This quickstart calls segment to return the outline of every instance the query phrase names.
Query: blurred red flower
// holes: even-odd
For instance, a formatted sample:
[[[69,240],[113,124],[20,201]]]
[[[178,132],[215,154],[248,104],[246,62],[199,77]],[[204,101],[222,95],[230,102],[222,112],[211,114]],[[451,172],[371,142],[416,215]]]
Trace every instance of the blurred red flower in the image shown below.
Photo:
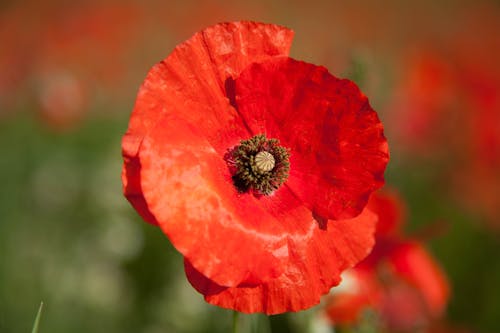
[[[445,275],[437,263],[423,245],[416,240],[409,239],[395,233],[389,226],[395,226],[394,222],[387,213],[388,203],[392,203],[391,212],[400,212],[404,211],[399,198],[393,193],[376,192],[370,199],[368,208],[374,211],[379,217],[377,228],[377,243],[370,255],[354,268],[345,273],[348,286],[334,291],[328,302],[326,309],[327,314],[334,323],[340,325],[350,325],[361,319],[362,310],[371,309],[378,313],[382,325],[389,331],[412,331],[416,328],[428,325],[430,321],[442,315],[449,297],[449,286]]]
[[[70,73],[66,72],[56,72],[52,71],[40,76],[40,90],[39,95],[40,109],[39,113],[43,121],[53,129],[62,131],[70,129],[78,124],[84,116],[87,102],[87,96],[86,87]]]
[[[421,51],[415,54],[407,55],[401,70],[399,71],[401,76],[395,88],[389,108],[391,115],[389,125],[396,142],[403,148],[424,156],[433,155],[437,149],[447,149],[441,145],[435,145],[435,141],[444,141],[449,132],[445,132],[450,121],[450,114],[455,106],[455,82],[452,68],[448,61],[429,51]]]
[[[397,74],[395,88],[389,100],[387,120],[385,126],[387,135],[394,139],[393,149],[405,151],[410,154],[404,157],[412,164],[423,157],[435,159],[438,163],[433,163],[433,170],[445,189],[465,207],[478,215],[475,220],[488,222],[495,230],[500,230],[500,130],[500,67],[497,65],[500,51],[500,39],[490,31],[498,31],[500,27],[497,8],[490,3],[483,3],[476,6],[464,7],[455,20],[458,24],[451,29],[452,33],[446,38],[429,39],[424,44],[412,43],[412,51],[402,53],[403,61],[395,71]]]
[[[498,232],[500,228],[500,100],[500,75],[496,75],[488,68],[469,65],[469,67],[461,68],[459,80],[461,87],[460,94],[465,99],[463,103],[465,107],[461,112],[463,126],[461,146],[456,149],[460,154],[460,164],[452,171],[453,181],[453,194],[469,208],[480,213],[487,223]]]
[[[365,97],[351,81],[334,78],[326,69],[286,57],[293,37],[293,32],[280,26],[250,22],[223,23],[206,29],[175,48],[172,54],[152,69],[141,87],[122,146],[125,163],[122,175],[125,195],[147,222],[159,225],[186,260],[186,272],[191,283],[210,303],[244,312],[264,312],[269,314],[301,310],[316,304],[321,296],[340,280],[340,272],[353,265],[367,255],[373,245],[375,215],[364,208],[370,193],[384,184],[383,175],[388,159],[388,150],[381,123]]]
[[[123,101],[123,90],[129,87],[131,69],[139,66],[130,66],[133,51],[139,49],[144,52],[145,47],[138,47],[139,35],[144,36],[144,18],[141,14],[143,6],[129,3],[116,3],[108,4],[95,1],[63,3],[49,0],[42,3],[38,1],[26,1],[22,3],[12,3],[0,9],[0,39],[5,46],[0,54],[0,116],[20,110],[19,106],[33,99],[37,107],[33,109],[41,121],[51,129],[66,130],[76,127],[91,112],[101,112],[104,108],[95,109],[96,103],[108,102],[113,95]],[[106,107],[107,112],[111,112],[116,108]]]

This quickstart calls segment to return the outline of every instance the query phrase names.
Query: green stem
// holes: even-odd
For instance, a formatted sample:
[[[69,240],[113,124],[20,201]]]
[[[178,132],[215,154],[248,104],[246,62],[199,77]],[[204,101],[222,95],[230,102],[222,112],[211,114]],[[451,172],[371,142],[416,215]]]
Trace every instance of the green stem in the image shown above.
[[[346,325],[342,325],[338,326],[335,326],[335,332],[338,333],[354,333],[354,331],[350,326]]]
[[[237,333],[238,331],[239,313],[238,311],[233,311],[233,320],[232,333]]]

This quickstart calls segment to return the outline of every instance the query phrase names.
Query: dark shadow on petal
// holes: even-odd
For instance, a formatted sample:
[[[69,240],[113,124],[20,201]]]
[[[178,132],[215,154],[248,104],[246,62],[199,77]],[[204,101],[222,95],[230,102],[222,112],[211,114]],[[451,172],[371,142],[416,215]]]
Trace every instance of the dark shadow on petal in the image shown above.
[[[196,270],[186,258],[184,258],[184,266],[186,275],[191,285],[199,292],[205,296],[214,295],[218,294],[227,289],[228,288],[219,285],[213,281],[204,276],[203,274]]]
[[[125,157],[124,168],[122,172],[124,177],[127,179],[126,186],[124,186],[124,194],[128,200],[137,211],[142,218],[147,222],[154,225],[158,225],[159,223],[149,209],[142,192],[142,188],[140,182],[140,171],[141,167],[139,158],[135,157]]]
[[[235,80],[232,78],[230,77],[226,79],[225,83],[225,87],[226,95],[228,98],[231,105],[235,108],[237,108],[235,97],[236,97],[235,84]]]
[[[314,212],[313,211],[312,215],[315,220],[318,224],[319,228],[322,230],[327,230],[328,219],[321,216]]]

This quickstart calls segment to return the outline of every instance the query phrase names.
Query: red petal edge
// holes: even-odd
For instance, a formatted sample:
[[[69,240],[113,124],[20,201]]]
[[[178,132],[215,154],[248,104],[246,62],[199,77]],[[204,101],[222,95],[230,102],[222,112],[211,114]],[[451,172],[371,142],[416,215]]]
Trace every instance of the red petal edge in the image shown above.
[[[291,149],[290,162],[291,166],[289,180],[285,183],[316,215],[326,219],[342,219],[351,218],[359,214],[365,206],[371,193],[384,184],[383,174],[388,161],[388,145],[383,133],[383,128],[375,112],[370,106],[367,99],[353,82],[332,76],[325,68],[287,58],[276,58],[262,63],[253,64],[243,71],[235,81],[237,110],[253,134],[263,133],[270,137],[279,139],[282,145]]]
[[[163,115],[170,113],[179,113],[208,127],[212,126],[212,134],[218,122],[217,115],[212,115],[212,119],[205,119],[206,114],[193,114],[189,108],[189,104],[199,104],[208,103],[220,107],[224,113],[230,105],[226,95],[226,87],[228,79],[236,77],[241,71],[251,63],[265,60],[269,57],[288,54],[293,36],[293,31],[276,25],[242,21],[241,22],[221,23],[201,31],[185,42],[177,46],[169,56],[151,69],[139,91],[135,107],[130,120],[129,127],[122,141],[122,153],[124,160],[122,178],[124,194],[141,216],[149,223],[158,224],[157,220],[151,213],[144,199],[140,183],[141,164],[137,156],[142,140],[156,124]],[[211,139],[214,145],[229,138],[218,138],[214,133]]]
[[[219,285],[196,270],[186,258],[185,262],[185,270],[189,281],[195,289],[204,295],[206,301],[211,304],[246,313],[262,312],[268,314],[278,314],[283,312],[304,310],[318,303],[323,295],[340,282],[340,273],[344,270],[351,267],[361,260],[368,254],[374,243],[373,235],[377,218],[375,214],[366,209],[354,219],[329,221],[325,230],[313,226],[310,231],[311,235],[307,239],[288,235],[289,260],[284,268],[284,273],[278,277],[265,283],[254,285],[242,285],[228,288]]]

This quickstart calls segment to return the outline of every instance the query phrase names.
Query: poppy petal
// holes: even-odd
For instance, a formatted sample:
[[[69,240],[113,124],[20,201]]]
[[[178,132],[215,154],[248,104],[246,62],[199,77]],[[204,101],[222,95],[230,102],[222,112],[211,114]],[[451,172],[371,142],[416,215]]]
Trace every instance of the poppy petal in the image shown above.
[[[383,288],[378,281],[374,273],[370,270],[360,269],[357,265],[354,269],[348,270],[342,274],[342,284],[331,291],[330,296],[327,300],[325,310],[330,320],[336,325],[354,325],[361,317],[363,310],[368,309],[376,309],[379,303]]]
[[[320,297],[329,291],[332,286],[337,285],[340,281],[340,273],[347,268],[352,266],[367,255],[374,243],[373,235],[377,217],[366,208],[360,215],[353,219],[347,220],[328,221],[326,228],[311,227],[309,237],[296,237],[288,235],[288,241],[289,259],[286,263],[283,274],[278,277],[261,284],[253,285],[242,285],[235,287],[226,288],[214,282],[195,269],[188,259],[185,260],[185,268],[188,279],[195,289],[204,295],[206,301],[212,304],[246,313],[263,312],[267,314],[276,314],[288,311],[297,311],[305,309],[319,303]]]
[[[377,224],[376,237],[386,237],[385,241],[395,238],[400,233],[402,224],[405,224],[406,218],[406,207],[399,195],[395,190],[383,188],[385,189],[376,192],[371,195],[368,203],[368,207],[379,216],[379,220]]]
[[[286,185],[318,216],[324,219],[342,219],[351,218],[359,214],[366,204],[371,193],[383,185],[384,181],[383,175],[388,159],[388,148],[381,123],[365,97],[352,81],[335,78],[325,68],[287,58],[281,57],[257,64],[253,64],[243,71],[235,83],[237,109],[252,133],[279,139],[282,145],[291,149],[290,164],[290,175]]]
[[[300,233],[303,226],[297,225],[297,221],[312,220],[311,212],[301,205],[296,198],[284,190],[271,197],[258,198],[250,194],[240,194],[234,186],[229,169],[222,157],[202,135],[198,128],[173,115],[164,116],[143,141],[139,154],[141,165],[141,185],[148,207],[154,215],[163,231],[169,238],[178,251],[190,260],[196,268],[218,283],[227,286],[233,286],[243,283],[259,283],[282,274],[283,266],[288,259],[288,247],[285,226]]]
[[[392,253],[389,260],[396,272],[402,276],[407,281],[417,288],[423,296],[430,311],[435,316],[439,316],[444,310],[447,304],[449,296],[449,285],[446,276],[439,265],[425,248],[417,242],[406,242],[399,245]]]
[[[242,21],[215,25],[195,34],[191,39],[177,46],[167,58],[152,68],[139,91],[135,107],[130,120],[129,127],[122,141],[122,153],[124,157],[122,176],[124,194],[145,220],[153,224],[158,224],[143,197],[143,192],[140,186],[140,175],[141,163],[137,158],[142,140],[165,114],[174,113],[199,124],[215,149],[225,149],[227,142],[238,143],[235,134],[245,130],[231,105],[226,92],[232,89],[231,80],[251,63],[265,60],[273,56],[288,54],[293,35],[291,30],[275,25]],[[208,112],[193,112],[193,107],[198,109],[202,104]],[[226,132],[220,132],[221,125],[228,125]]]

